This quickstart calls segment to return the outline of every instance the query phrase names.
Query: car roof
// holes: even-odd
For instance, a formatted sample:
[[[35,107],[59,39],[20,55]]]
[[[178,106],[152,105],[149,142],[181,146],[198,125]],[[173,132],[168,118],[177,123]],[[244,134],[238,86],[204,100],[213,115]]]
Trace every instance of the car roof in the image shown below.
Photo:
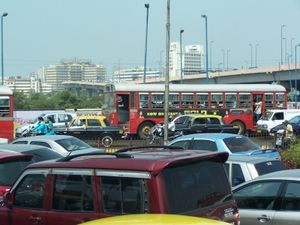
[[[216,161],[224,163],[228,157],[228,152],[216,152],[204,151],[184,150],[180,149],[174,150],[166,149],[160,150],[156,149],[152,150],[148,149],[146,150],[137,150],[125,152],[107,153],[94,153],[81,155],[76,155],[72,157],[74,159],[67,161],[59,160],[54,163],[41,163],[29,166],[35,168],[86,168],[99,169],[122,170],[147,171],[150,171],[154,173],[160,171],[164,168],[172,165],[184,163],[192,161],[196,161],[209,160]]]
[[[106,117],[107,116],[99,115],[78,115],[74,117],[74,121],[76,119],[105,119]]]
[[[224,222],[210,219],[184,215],[159,214],[138,214],[136,215],[124,215],[104,218],[91,221],[79,224],[80,225],[117,225],[121,224],[126,225],[141,225],[139,224],[148,225],[180,225],[184,224],[195,225],[224,225],[229,224]]]
[[[199,133],[195,134],[192,134],[181,136],[175,139],[174,142],[175,140],[188,139],[198,138],[215,139],[222,139],[232,137],[243,137],[242,135],[227,133]]]
[[[23,154],[11,151],[1,151],[0,149],[0,162],[9,161],[15,160],[18,159],[28,158],[32,158],[32,156],[27,154]]]
[[[229,155],[227,162],[242,162],[256,164],[264,162],[275,161],[281,161],[278,159],[274,158],[262,157],[256,156],[240,155],[230,154],[232,155]]]
[[[283,170],[270,173],[259,177],[254,180],[265,179],[282,179],[291,180],[295,179],[300,180],[300,169],[290,169],[286,170]]]
[[[40,136],[35,136],[19,138],[12,142],[21,141],[27,140],[25,141],[41,140],[45,141],[49,140],[53,141],[60,140],[68,138],[75,138],[75,137],[67,135],[38,135]]]
[[[48,149],[48,148],[43,146],[37,145],[20,144],[0,144],[0,151],[3,150],[9,150],[17,152],[21,152],[21,153],[25,151],[31,151],[39,149]]]
[[[206,118],[221,118],[223,117],[219,115],[205,114],[186,114],[184,115],[189,116],[195,118],[199,117]]]

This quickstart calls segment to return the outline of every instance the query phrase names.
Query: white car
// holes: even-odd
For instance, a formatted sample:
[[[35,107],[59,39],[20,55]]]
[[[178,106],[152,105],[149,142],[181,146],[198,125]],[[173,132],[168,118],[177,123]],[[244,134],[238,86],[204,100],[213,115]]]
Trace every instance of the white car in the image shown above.
[[[44,146],[54,150],[55,151],[64,156],[75,154],[82,154],[95,152],[103,152],[103,150],[100,150],[96,148],[91,147],[91,146],[79,139],[75,137],[66,135],[42,135],[40,136],[35,136],[29,137],[19,138],[12,142],[12,144],[27,144]]]
[[[65,126],[65,124],[69,122],[74,118],[76,114],[71,112],[58,112],[56,113],[52,113],[39,115],[41,116],[45,119],[46,118],[49,116],[53,119],[54,123],[53,124],[55,128]],[[30,123],[25,123],[16,128],[16,137],[23,137],[25,133],[28,133],[32,128],[36,126],[38,122],[38,118],[37,118]]]

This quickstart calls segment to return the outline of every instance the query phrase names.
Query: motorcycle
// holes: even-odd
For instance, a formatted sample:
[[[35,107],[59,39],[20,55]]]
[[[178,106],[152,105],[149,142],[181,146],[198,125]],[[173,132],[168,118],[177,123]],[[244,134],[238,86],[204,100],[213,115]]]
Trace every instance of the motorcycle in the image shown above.
[[[285,130],[283,129],[281,129],[277,131],[275,135],[275,147],[278,149],[283,149],[283,150],[287,148],[287,147],[296,143],[296,138],[294,134],[288,139],[285,138]]]
[[[164,137],[164,124],[160,123],[158,123],[151,128],[149,138],[150,136],[150,144],[154,143],[157,140],[162,140]],[[176,132],[175,129],[175,125],[174,121],[170,121],[168,125],[168,139],[169,141],[174,139],[182,135],[182,132]]]

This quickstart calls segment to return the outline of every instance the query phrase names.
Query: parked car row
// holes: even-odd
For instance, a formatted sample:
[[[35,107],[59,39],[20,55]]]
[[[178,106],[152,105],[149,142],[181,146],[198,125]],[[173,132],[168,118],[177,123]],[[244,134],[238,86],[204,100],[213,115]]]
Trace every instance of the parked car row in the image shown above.
[[[264,191],[264,177],[272,176],[266,183],[276,180],[276,174],[289,177],[292,183],[299,184],[299,178],[292,173],[273,172],[285,169],[276,150],[263,150],[248,138],[237,134],[216,133],[194,134],[182,136],[170,142],[169,146],[156,147],[146,146],[122,149],[114,153],[108,153],[91,147],[75,137],[63,135],[39,136],[16,139],[11,145],[18,149],[24,146],[38,146],[57,153],[59,157],[50,161],[35,163],[30,162],[32,156],[23,154],[28,161],[19,171],[11,184],[5,187],[6,193],[3,198],[3,205],[0,209],[0,220],[4,224],[24,224],[39,223],[46,220],[48,224],[79,224],[80,222],[105,217],[125,214],[156,213],[182,214],[212,218],[235,224],[255,224],[252,220],[280,222],[285,213],[278,217],[274,212],[284,206],[282,200],[291,196],[298,196],[293,202],[294,206],[288,211],[292,216],[298,211],[299,188],[292,186],[287,192],[288,182],[278,181],[279,185],[272,205],[262,204],[270,197],[266,191],[273,186],[266,186]],[[252,198],[254,202],[252,208],[245,203],[243,198]],[[291,224],[295,224],[299,218],[295,216],[296,220],[291,219]],[[252,213],[256,206],[260,211]],[[235,187],[232,195],[231,186]],[[27,153],[25,151],[15,150],[20,152]]]

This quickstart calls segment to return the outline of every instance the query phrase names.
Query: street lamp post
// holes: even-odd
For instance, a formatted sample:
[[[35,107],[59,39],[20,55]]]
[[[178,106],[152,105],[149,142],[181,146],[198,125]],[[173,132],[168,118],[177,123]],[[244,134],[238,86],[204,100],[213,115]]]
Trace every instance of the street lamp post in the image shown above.
[[[205,53],[206,51],[206,84],[208,84],[208,35],[207,20],[207,16],[205,15],[201,15],[201,17],[205,19],[205,30],[206,48]]]
[[[219,63],[218,64],[218,77],[220,74],[220,66],[224,64],[221,62]]]
[[[256,44],[255,47],[255,67],[257,68],[258,67],[257,62],[257,48],[259,45],[260,44]]]
[[[213,68],[212,63],[212,45],[214,42],[215,41],[210,41],[210,70],[212,71]]]
[[[250,65],[251,69],[253,66],[253,45],[251,43],[249,44],[251,52]]]
[[[286,25],[281,25],[281,58],[280,67],[283,63],[283,59],[282,52],[283,46],[282,42],[283,36],[283,29],[285,26]]]
[[[148,25],[149,9],[150,5],[149,4],[145,4],[146,12],[146,28],[145,43],[145,49],[144,64],[144,70],[143,83],[146,83],[146,78],[147,62],[147,47],[148,31]]]
[[[164,103],[164,144],[166,145],[168,142],[168,123],[169,103],[169,71],[170,47],[170,0],[167,0],[167,9],[166,28],[166,67],[165,84]]]
[[[222,69],[224,72],[225,60],[225,50],[223,49],[221,49],[223,58],[223,64],[222,62],[223,67]]]
[[[291,38],[290,43],[290,52],[291,50],[290,59],[291,64],[293,61],[293,40],[296,38]]]
[[[228,49],[227,50],[227,71],[229,70],[228,63],[229,65],[228,60],[229,62],[229,52],[232,50]]]
[[[182,84],[183,82],[183,62],[182,51],[183,53],[182,44],[182,35],[184,31],[183,29],[181,30],[180,31],[180,65],[181,69],[180,70],[181,79],[180,83]]]
[[[4,53],[3,48],[3,18],[7,16],[9,14],[5,12],[5,13],[2,14],[1,19],[1,69],[2,81],[2,85],[4,85],[4,68],[3,55],[3,51]]]
[[[295,91],[294,100],[296,104],[297,101],[297,47],[298,47],[300,46],[300,42],[299,44],[295,45]]]

